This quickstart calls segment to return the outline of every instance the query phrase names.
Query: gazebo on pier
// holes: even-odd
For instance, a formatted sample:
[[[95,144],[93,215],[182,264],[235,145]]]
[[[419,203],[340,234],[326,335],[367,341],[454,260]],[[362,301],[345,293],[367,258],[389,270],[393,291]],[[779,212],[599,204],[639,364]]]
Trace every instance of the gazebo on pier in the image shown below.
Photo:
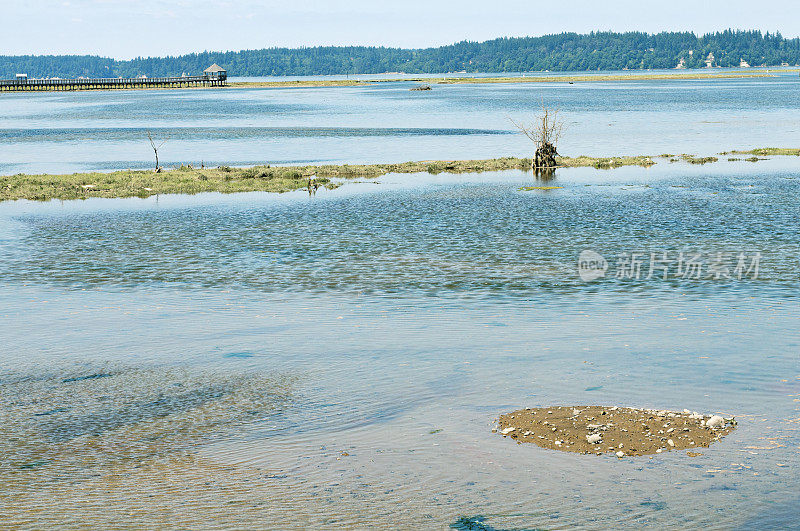
[[[60,90],[121,89],[150,88],[174,88],[202,86],[207,87],[226,87],[227,71],[215,63],[200,75],[157,78],[149,78],[144,75],[134,78],[97,78],[93,79],[81,77],[74,79],[49,78],[45,79],[32,79],[23,74],[17,74],[15,79],[0,79],[0,91],[27,91]]]
[[[204,75],[209,78],[213,80],[224,82],[227,78],[227,71],[215,63],[208,68],[204,70]]]

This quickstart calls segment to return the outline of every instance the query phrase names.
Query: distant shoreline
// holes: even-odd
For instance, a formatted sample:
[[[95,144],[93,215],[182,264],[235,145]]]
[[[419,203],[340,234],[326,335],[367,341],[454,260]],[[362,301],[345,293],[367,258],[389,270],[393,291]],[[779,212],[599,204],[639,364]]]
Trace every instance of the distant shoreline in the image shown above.
[[[404,174],[417,173],[475,173],[510,170],[531,171],[531,158],[504,157],[495,159],[452,161],[423,161],[392,164],[275,166],[197,168],[190,166],[182,166],[157,173],[151,170],[131,170],[106,173],[91,172],[59,175],[39,175],[19,174],[0,177],[0,202],[24,199],[37,201],[100,198],[146,197],[162,194],[193,194],[209,192],[229,193],[261,191],[268,192],[285,192],[308,189],[310,193],[320,187],[335,188],[343,184],[330,179],[377,178],[390,173]],[[702,157],[686,154],[678,155],[662,154],[657,156],[587,157],[558,157],[558,168],[593,167],[599,169],[612,169],[625,166],[649,167],[656,164],[655,159],[661,158],[673,162],[683,161],[692,164],[704,164],[717,162],[719,158],[711,156]],[[788,148],[763,148],[745,151],[728,151],[718,155],[751,155],[746,159],[732,157],[727,160],[758,162],[760,156],[800,156],[800,149]]]
[[[624,81],[665,81],[743,79],[750,78],[770,78],[778,76],[769,70],[718,72],[690,72],[681,70],[674,73],[650,73],[579,75],[542,75],[534,74],[526,76],[468,77],[425,77],[329,80],[325,79],[258,81],[229,81],[226,86],[166,87],[102,88],[91,89],[97,91],[185,90],[196,89],[204,89],[221,90],[233,88],[244,89],[253,88],[313,88],[358,87],[374,86],[387,83],[423,83],[429,85],[476,84],[513,84],[546,83],[550,84],[565,83],[569,84],[582,83]],[[90,89],[81,89],[66,91],[45,88],[34,92],[68,92],[81,91]],[[783,69],[779,72],[800,72],[800,69]],[[30,92],[17,91],[21,94]]]
[[[230,82],[228,87],[239,88],[307,88],[330,87],[367,86],[383,83],[398,82],[413,82],[434,85],[465,84],[491,84],[502,83],[506,84],[525,83],[577,83],[615,81],[680,80],[700,80],[778,77],[769,71],[739,71],[719,73],[707,72],[682,72],[655,74],[619,74],[543,76],[537,75],[522,77],[440,77],[394,78],[367,80],[308,80],[274,81],[244,81]],[[799,70],[782,70],[782,72],[794,72]]]

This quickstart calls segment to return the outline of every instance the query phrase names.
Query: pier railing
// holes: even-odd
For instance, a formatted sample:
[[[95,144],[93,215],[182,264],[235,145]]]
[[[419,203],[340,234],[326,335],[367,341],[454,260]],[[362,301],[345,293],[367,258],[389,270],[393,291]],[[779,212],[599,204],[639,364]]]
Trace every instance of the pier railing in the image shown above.
[[[21,78],[5,80],[0,80],[0,91],[26,91],[49,90],[84,90],[107,89],[142,88],[155,88],[205,86],[223,86],[227,84],[226,77],[202,75],[202,76],[167,77],[149,78],[88,78],[66,79],[33,79]]]

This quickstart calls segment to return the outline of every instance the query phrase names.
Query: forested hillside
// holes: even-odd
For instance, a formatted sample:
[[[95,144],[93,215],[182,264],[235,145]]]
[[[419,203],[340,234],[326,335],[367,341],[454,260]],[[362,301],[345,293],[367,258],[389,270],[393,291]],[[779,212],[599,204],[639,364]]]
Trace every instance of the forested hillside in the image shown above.
[[[228,69],[230,76],[359,74],[393,72],[419,73],[474,72],[569,71],[675,68],[679,63],[690,69],[710,66],[737,67],[742,60],[753,66],[800,65],[800,38],[787,39],[778,34],[728,30],[698,37],[694,34],[673,32],[656,34],[599,32],[582,35],[570,33],[537,37],[501,38],[479,43],[466,41],[436,48],[406,49],[379,47],[347,47],[271,48],[233,52],[205,52],[174,57],[144,58],[122,61],[95,56],[0,56],[0,77],[9,78],[18,73],[26,73],[32,77],[124,77],[196,74],[215,62]]]

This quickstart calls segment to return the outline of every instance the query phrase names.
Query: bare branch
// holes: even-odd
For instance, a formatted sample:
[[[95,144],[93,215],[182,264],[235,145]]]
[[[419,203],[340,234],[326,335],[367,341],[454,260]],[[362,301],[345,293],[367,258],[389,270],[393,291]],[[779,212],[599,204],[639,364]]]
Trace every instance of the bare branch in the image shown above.
[[[561,136],[563,128],[563,123],[558,115],[558,111],[553,109],[547,108],[543,105],[541,114],[537,118],[531,126],[508,117],[512,124],[535,144],[537,149],[546,144],[556,145]]]
[[[533,124],[529,125],[516,121],[509,116],[509,119],[515,127],[535,144],[535,156],[533,160],[533,166],[538,169],[555,168],[557,152],[556,147],[563,130],[563,122],[559,117],[558,110],[546,107],[542,100],[541,114],[537,116]]]
[[[150,130],[148,130],[147,135],[151,146],[154,152],[155,158],[155,170],[157,173],[161,171],[159,165],[158,150],[166,143],[167,139],[164,139],[157,147],[154,141]]]

